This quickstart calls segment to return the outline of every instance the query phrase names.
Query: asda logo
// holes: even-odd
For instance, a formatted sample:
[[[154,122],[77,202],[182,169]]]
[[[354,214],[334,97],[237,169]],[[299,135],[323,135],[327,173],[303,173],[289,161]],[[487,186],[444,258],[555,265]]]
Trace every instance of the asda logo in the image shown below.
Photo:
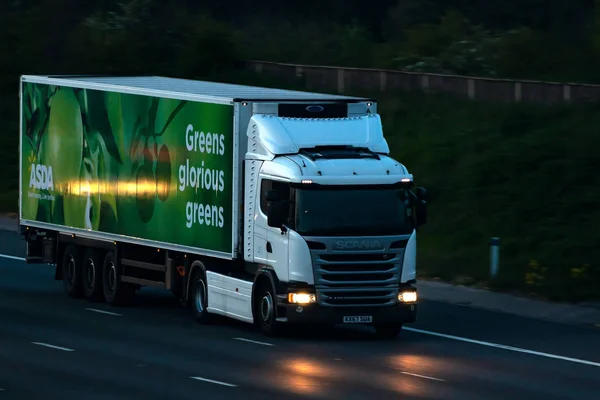
[[[32,187],[38,190],[54,190],[53,179],[52,167],[41,164],[32,164],[31,169],[29,185],[30,189]]]

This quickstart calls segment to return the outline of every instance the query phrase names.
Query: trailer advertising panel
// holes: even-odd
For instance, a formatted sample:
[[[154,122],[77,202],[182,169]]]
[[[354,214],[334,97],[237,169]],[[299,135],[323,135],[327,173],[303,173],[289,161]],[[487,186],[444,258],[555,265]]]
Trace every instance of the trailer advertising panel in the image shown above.
[[[233,105],[216,104],[25,82],[22,87],[21,170],[20,216],[22,220],[148,240],[173,244],[228,254],[232,254],[232,216],[234,138]]]

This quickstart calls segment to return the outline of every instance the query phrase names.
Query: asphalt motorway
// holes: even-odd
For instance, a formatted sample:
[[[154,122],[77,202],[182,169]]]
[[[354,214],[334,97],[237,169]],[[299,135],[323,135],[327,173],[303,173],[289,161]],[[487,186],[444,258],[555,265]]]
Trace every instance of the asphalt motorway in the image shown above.
[[[68,299],[63,293],[61,282],[53,280],[53,266],[27,265],[18,258],[24,255],[24,244],[15,233],[0,230],[0,390],[0,399],[161,399],[236,398],[253,399],[298,398],[361,399],[377,397],[395,399],[596,399],[600,398],[600,331],[589,328],[562,325],[428,301],[421,302],[419,320],[393,341],[377,341],[368,328],[337,328],[324,331],[292,331],[280,338],[265,338],[249,325],[221,318],[210,326],[201,326],[193,322],[169,293],[144,289],[140,291],[134,304],[125,308],[115,308],[99,303]]]

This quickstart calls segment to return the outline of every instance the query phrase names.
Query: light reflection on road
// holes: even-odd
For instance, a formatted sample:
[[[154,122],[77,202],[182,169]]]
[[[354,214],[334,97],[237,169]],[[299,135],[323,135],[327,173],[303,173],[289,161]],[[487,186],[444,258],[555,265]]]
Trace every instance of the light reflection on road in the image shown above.
[[[384,361],[379,368],[371,368],[367,370],[361,366],[360,359],[350,363],[332,359],[330,362],[308,357],[287,358],[277,362],[276,373],[265,377],[277,389],[318,398],[332,398],[337,396],[333,387],[356,387],[361,393],[356,392],[356,398],[362,398],[363,390],[370,391],[374,389],[380,393],[386,392],[394,396],[407,396],[411,398],[437,398],[433,395],[439,395],[439,390],[432,391],[431,386],[437,383],[402,374],[403,370],[417,373],[436,370],[434,366],[437,360],[416,355],[396,355],[387,358],[388,363]]]

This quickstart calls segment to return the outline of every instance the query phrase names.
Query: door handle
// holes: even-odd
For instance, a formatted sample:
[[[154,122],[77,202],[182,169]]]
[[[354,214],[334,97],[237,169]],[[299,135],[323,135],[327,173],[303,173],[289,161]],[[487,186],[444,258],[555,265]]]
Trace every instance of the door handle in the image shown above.
[[[271,243],[269,242],[267,242],[266,245],[266,249],[267,253],[271,253],[273,252]]]

